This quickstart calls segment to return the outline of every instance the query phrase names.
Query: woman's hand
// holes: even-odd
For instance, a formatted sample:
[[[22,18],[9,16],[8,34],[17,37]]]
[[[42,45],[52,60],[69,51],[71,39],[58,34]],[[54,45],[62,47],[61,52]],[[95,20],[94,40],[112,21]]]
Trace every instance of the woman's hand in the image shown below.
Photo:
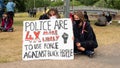
[[[81,45],[78,41],[76,44],[78,50],[83,51],[85,51],[85,48],[81,47]]]
[[[77,49],[81,51],[85,51],[85,48],[81,47],[77,47]]]
[[[81,47],[81,45],[78,41],[76,44],[77,47]]]

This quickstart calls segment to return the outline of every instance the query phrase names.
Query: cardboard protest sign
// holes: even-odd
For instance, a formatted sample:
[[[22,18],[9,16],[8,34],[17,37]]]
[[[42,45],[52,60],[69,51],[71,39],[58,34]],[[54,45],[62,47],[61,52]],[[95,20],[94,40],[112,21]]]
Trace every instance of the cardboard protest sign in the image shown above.
[[[74,58],[73,47],[74,47],[73,44],[73,32],[72,23],[70,19],[66,18],[64,19],[51,19],[45,20],[29,21],[24,21],[23,24],[23,38],[22,55],[22,59],[25,60],[31,60],[46,59],[61,60],[65,60],[63,59],[67,60],[72,59]]]

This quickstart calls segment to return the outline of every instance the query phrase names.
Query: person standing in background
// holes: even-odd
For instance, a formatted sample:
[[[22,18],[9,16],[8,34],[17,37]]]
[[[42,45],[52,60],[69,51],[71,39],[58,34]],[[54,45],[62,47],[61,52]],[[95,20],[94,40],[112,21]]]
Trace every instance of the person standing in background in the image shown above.
[[[35,7],[33,10],[33,17],[37,17],[36,16],[37,11]]]
[[[89,22],[90,24],[90,21],[86,11],[84,11],[84,15],[85,21]]]
[[[14,13],[15,3],[14,4],[13,0],[9,0],[9,1],[6,6],[6,9],[8,17],[12,19],[13,22]]]
[[[110,13],[111,12],[108,12],[105,17],[106,17],[108,24],[107,22],[108,25],[112,23],[112,17]]]
[[[9,1],[6,6],[6,10],[9,16],[10,15],[12,18],[14,16],[14,12],[15,4],[13,1],[14,0],[9,0]]]
[[[2,16],[4,12],[5,5],[4,4],[4,0],[0,0],[0,22],[1,24]]]

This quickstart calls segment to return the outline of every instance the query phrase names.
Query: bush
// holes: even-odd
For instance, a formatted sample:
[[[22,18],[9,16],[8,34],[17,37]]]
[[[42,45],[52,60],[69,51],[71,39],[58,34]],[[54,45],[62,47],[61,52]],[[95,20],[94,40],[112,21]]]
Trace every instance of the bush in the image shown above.
[[[81,2],[79,1],[74,1],[74,4],[71,0],[70,4],[71,6],[75,5],[73,6],[77,6],[81,5]]]
[[[64,2],[62,1],[57,1],[55,2],[51,2],[50,6],[54,7],[55,6],[59,6],[64,5]]]
[[[101,0],[97,2],[97,4],[96,2],[94,6],[99,7],[106,7],[107,5],[104,0]]]

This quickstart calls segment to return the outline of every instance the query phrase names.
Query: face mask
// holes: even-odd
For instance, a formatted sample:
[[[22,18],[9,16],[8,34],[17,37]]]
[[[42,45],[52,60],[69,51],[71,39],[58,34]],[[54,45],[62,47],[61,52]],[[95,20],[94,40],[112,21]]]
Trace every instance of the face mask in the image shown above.
[[[80,20],[75,20],[75,22],[77,25],[80,24]]]
[[[56,16],[51,16],[50,19],[57,19]]]

